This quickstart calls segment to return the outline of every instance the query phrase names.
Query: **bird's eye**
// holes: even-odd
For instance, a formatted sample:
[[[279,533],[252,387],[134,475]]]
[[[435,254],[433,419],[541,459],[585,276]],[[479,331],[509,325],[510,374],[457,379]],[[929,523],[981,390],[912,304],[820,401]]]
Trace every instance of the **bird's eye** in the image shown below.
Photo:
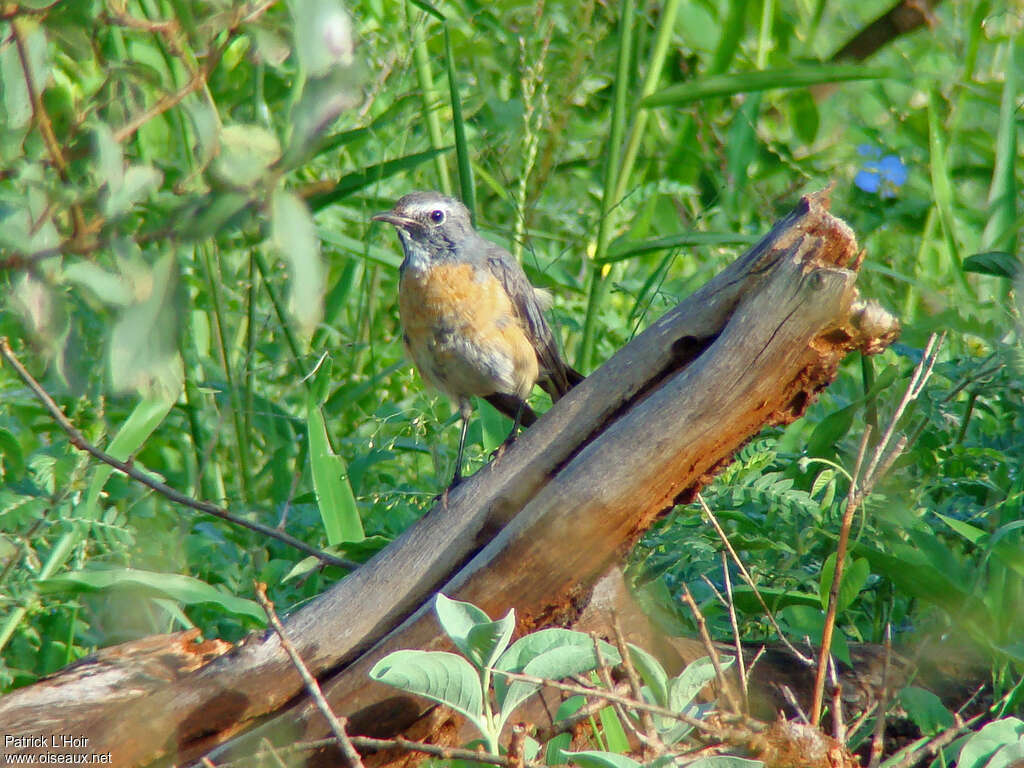
[[[436,224],[441,224],[445,219],[445,215],[444,211],[439,209],[435,209],[429,214],[429,218]]]

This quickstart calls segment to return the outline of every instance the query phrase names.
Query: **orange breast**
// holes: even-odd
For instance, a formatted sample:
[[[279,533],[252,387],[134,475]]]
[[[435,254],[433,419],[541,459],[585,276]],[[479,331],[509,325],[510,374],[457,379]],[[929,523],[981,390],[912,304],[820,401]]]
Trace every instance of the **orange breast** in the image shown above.
[[[485,395],[497,392],[513,394],[525,400],[539,375],[536,353],[518,320],[512,303],[501,284],[493,275],[470,264],[444,264],[425,271],[406,270],[401,279],[399,295],[399,309],[409,352],[424,378],[430,383],[456,398],[471,395]]]

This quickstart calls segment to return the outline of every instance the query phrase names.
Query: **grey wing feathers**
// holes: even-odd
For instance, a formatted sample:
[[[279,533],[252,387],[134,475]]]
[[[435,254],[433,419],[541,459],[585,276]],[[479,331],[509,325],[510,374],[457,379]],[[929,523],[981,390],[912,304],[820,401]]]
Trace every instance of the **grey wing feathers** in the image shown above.
[[[560,356],[553,334],[544,317],[542,308],[534,292],[534,288],[519,265],[508,252],[490,242],[486,252],[486,263],[489,270],[502,284],[507,294],[511,297],[537,355],[543,377],[550,379],[550,389],[543,380],[540,385],[556,399],[570,389],[566,367]]]

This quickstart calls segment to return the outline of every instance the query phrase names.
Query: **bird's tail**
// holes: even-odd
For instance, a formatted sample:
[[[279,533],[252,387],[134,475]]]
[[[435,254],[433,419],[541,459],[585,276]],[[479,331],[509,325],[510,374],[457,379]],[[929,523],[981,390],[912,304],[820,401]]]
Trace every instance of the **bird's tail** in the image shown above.
[[[514,420],[520,408],[520,424],[524,427],[528,427],[537,421],[538,416],[524,401],[514,395],[501,393],[493,393],[483,398],[503,414]]]
[[[559,361],[561,365],[560,370],[551,374],[539,381],[539,385],[548,393],[554,403],[568,392],[571,388],[580,383],[586,377],[563,362]]]

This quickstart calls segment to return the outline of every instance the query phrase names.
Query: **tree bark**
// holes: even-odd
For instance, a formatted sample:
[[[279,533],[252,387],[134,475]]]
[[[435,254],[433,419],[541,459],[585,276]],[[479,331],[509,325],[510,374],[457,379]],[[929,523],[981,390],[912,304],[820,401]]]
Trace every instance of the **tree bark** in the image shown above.
[[[430,606],[436,591],[474,603],[496,618],[515,607],[519,634],[550,625],[571,625],[586,604],[590,590],[662,512],[691,499],[736,450],[765,426],[793,422],[834,377],[840,361],[850,352],[878,353],[896,337],[899,323],[877,305],[861,300],[854,285],[862,257],[851,229],[828,213],[828,191],[807,196],[759,243],[640,335],[555,405],[502,456],[466,481],[384,551],[286,621],[286,631],[337,713],[349,717],[351,733],[382,736],[405,732],[420,719],[417,734],[441,741],[455,732],[446,717],[422,718],[430,706],[369,680],[366,672],[382,656],[395,649],[444,647]],[[180,764],[208,756],[215,764],[253,753],[261,739],[294,741],[326,735],[324,718],[303,698],[301,682],[273,635],[250,638],[197,670],[139,692],[130,702],[97,700],[88,713],[56,710],[49,719],[51,729],[89,737],[89,752],[111,752],[115,766],[139,766],[166,757]],[[0,702],[0,730],[7,733],[32,731],[16,692]]]

